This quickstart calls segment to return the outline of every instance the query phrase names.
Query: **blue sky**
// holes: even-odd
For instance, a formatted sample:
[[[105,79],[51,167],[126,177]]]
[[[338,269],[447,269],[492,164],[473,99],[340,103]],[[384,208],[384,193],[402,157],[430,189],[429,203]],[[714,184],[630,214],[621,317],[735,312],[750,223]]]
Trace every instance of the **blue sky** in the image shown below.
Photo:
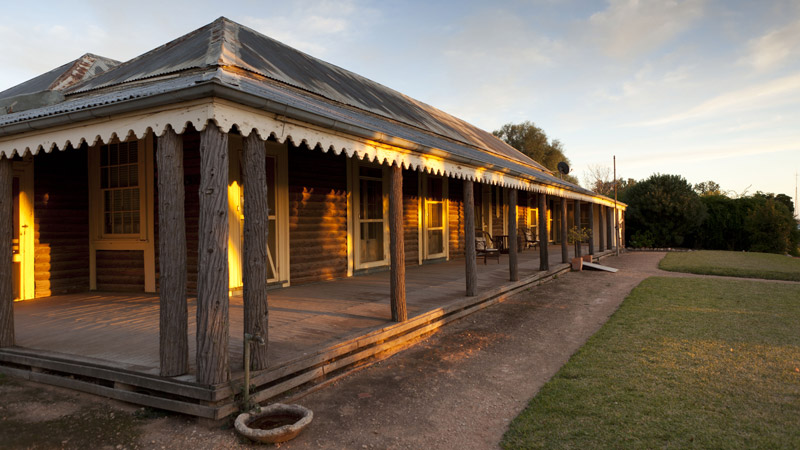
[[[90,52],[125,61],[216,19],[222,15],[322,59],[358,73],[491,131],[508,122],[534,121],[552,137],[562,141],[579,179],[590,165],[609,165],[616,154],[618,175],[642,180],[655,172],[683,175],[691,184],[711,179],[737,194],[761,191],[795,195],[795,174],[800,168],[800,0],[750,1],[721,0],[595,1],[542,0],[441,2],[433,1],[196,1],[189,3],[144,0],[129,2],[81,0],[70,2],[19,2],[3,7],[0,44],[6,63],[0,74],[0,91]]]

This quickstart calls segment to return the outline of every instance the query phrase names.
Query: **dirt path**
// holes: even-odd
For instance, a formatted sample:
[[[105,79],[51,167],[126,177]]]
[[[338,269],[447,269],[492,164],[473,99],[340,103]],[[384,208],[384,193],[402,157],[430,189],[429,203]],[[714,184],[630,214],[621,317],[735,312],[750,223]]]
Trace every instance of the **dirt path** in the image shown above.
[[[622,269],[616,274],[589,271],[565,274],[552,282],[521,293],[501,304],[481,311],[446,327],[423,342],[390,358],[344,377],[331,385],[300,398],[297,402],[313,410],[315,415],[312,425],[296,439],[280,446],[289,449],[325,448],[428,448],[477,449],[496,448],[509,423],[544,384],[590,336],[602,326],[630,291],[644,279],[653,275],[674,275],[656,268],[664,253],[630,253],[606,259],[602,263]],[[202,427],[190,419],[170,417],[136,419],[132,426],[141,433],[136,440],[98,441],[97,447],[118,448],[226,448],[249,447],[228,429]],[[20,392],[31,386],[55,392],[55,388],[12,381],[10,393],[6,385],[0,385],[0,397]],[[0,417],[15,417],[15,408],[31,408],[31,402],[15,401],[13,396],[0,411]],[[97,398],[60,390],[57,395],[68,395],[96,409]],[[131,408],[104,399],[120,411],[116,414],[131,414]],[[72,447],[68,440],[63,446]]]

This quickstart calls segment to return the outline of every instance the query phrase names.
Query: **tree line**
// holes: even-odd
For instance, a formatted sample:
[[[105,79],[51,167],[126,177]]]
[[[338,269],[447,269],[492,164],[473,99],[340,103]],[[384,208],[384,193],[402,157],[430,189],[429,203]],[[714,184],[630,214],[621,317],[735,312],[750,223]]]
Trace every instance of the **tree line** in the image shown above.
[[[714,250],[745,251],[800,255],[800,230],[794,216],[795,210],[791,197],[786,195],[758,192],[752,195],[730,196],[712,181],[691,185],[680,175],[655,174],[621,191],[620,200],[629,205],[626,214],[626,242],[633,247],[679,247]]]
[[[616,180],[617,197],[628,206],[626,213],[626,242],[633,247],[671,247],[776,253],[800,256],[800,230],[794,216],[795,206],[788,195],[757,192],[752,195],[730,193],[722,190],[719,184],[713,181],[702,182],[693,186],[679,175],[654,174],[648,179],[639,181],[629,178]],[[562,141],[549,138],[543,130],[529,120],[519,124],[509,123],[494,131],[494,135],[552,171],[557,172],[557,164],[563,161],[569,164]],[[589,166],[583,186],[599,194],[614,197],[614,184],[609,166]],[[578,179],[572,175],[564,175],[565,180],[578,185]]]

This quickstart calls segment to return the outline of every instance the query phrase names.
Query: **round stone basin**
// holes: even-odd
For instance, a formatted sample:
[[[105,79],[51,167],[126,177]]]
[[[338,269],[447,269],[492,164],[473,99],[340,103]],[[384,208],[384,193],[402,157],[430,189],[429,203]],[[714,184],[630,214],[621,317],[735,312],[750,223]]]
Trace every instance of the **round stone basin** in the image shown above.
[[[266,443],[278,443],[287,441],[297,436],[313,420],[313,411],[296,404],[289,405],[277,403],[260,409],[260,411],[240,414],[235,421],[235,428],[239,434],[257,442]]]

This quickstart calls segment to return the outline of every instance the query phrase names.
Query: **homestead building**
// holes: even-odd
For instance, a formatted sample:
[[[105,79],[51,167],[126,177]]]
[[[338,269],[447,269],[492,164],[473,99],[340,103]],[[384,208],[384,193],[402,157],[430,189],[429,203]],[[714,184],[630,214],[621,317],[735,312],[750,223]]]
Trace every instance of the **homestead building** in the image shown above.
[[[298,51],[222,17],[208,25],[124,63],[89,54],[0,94],[0,206],[5,210],[0,230],[0,250],[14,256],[0,263],[0,372],[199,416],[218,418],[233,413],[244,332],[265,338],[268,345],[252,346],[256,399],[264,399],[396,347],[517,289],[562,271],[574,252],[564,236],[574,223],[591,230],[589,241],[577,250],[598,256],[615,248],[615,202],[566,181],[484,130],[372,81]],[[485,242],[501,254],[486,262]],[[617,220],[622,227],[624,206],[619,204]]]

